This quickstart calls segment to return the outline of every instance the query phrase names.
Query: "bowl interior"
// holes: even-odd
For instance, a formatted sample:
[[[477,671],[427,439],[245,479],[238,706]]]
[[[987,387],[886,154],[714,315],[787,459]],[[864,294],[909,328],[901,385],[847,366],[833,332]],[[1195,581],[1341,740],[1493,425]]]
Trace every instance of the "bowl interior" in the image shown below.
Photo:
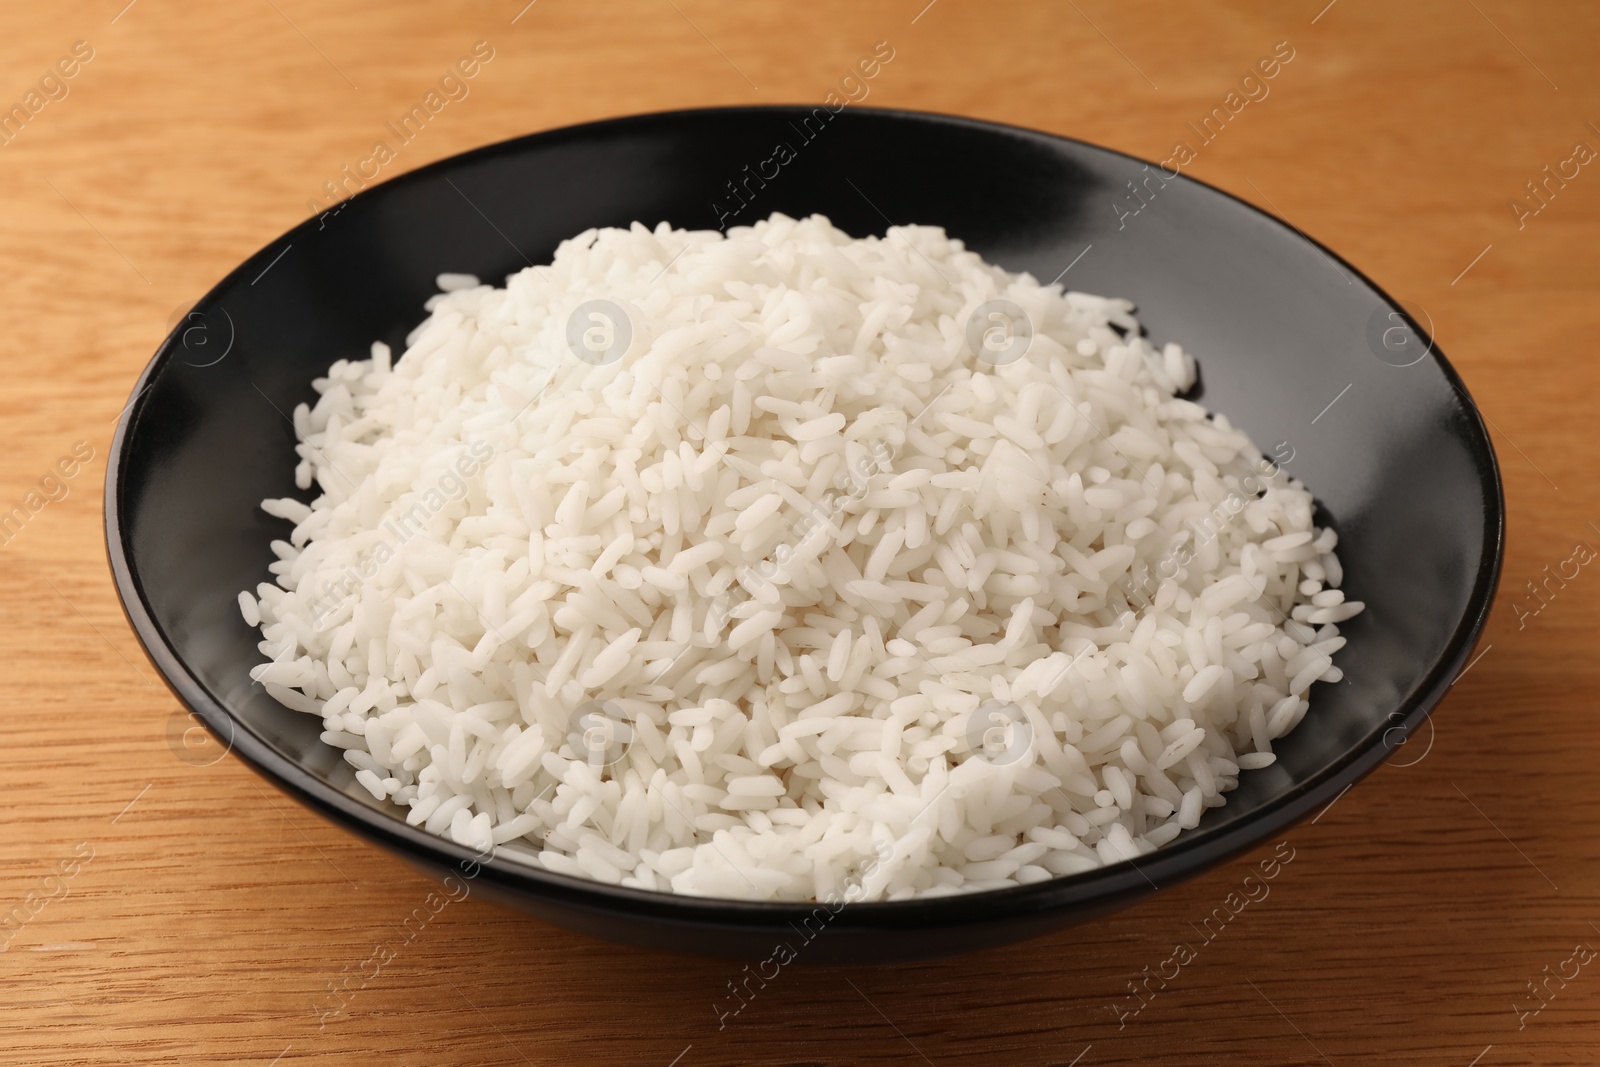
[[[1169,847],[1181,876],[1261,839],[1376,763],[1441,693],[1480,627],[1497,572],[1502,500],[1483,424],[1437,352],[1402,366],[1432,343],[1359,273],[1277,221],[1222,193],[1118,154],[1062,139],[969,121],[850,108],[838,114],[798,108],[692,112],[628,119],[534,136],[454,158],[377,187],[268,246],[213,289],[160,349],[123,424],[108,487],[108,534],[120,588],[140,636],[180,695],[257,764],[321,807],[367,827],[394,824],[389,842],[419,852],[432,848],[355,785],[337,752],[319,743],[320,720],[282,708],[247,677],[259,656],[235,595],[268,577],[269,542],[290,528],[258,510],[263,497],[294,495],[292,407],[315,397],[309,382],[338,357],[363,357],[379,338],[400,351],[441,271],[470,272],[497,283],[587,227],[662,222],[695,229],[747,223],[773,212],[825,214],[853,235],[882,234],[889,224],[938,224],[998,265],[1091,292],[1132,298],[1153,341],[1178,340],[1200,360],[1202,403],[1229,418],[1310,487],[1339,533],[1346,591],[1368,610],[1344,626],[1343,682],[1316,686],[1310,716],[1279,746],[1276,766],[1246,773],[1227,805]],[[1097,871],[1065,881],[1108,887]],[[529,883],[560,884],[545,872],[527,872]]]

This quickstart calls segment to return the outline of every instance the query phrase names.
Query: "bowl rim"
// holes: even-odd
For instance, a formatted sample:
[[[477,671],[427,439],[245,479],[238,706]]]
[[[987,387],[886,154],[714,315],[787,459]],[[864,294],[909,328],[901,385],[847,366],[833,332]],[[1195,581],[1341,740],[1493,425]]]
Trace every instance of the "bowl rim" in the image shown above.
[[[930,898],[850,902],[832,915],[831,927],[858,930],[901,930],[995,924],[1087,903],[1107,910],[1198,874],[1271,838],[1340,796],[1397,748],[1442,699],[1484,630],[1503,566],[1506,514],[1501,474],[1487,425],[1461,378],[1426,330],[1393,297],[1347,260],[1291,223],[1201,179],[1180,172],[1176,180],[1192,183],[1303,240],[1344,269],[1405,319],[1462,401],[1465,434],[1485,501],[1482,552],[1466,607],[1440,656],[1379,727],[1270,804],[1208,832],[1202,827],[1140,858],[1020,886]],[[171,363],[181,330],[173,327],[134,384],[111,441],[104,485],[104,535],[117,596],[135,636],[171,691],[243,763],[299,802],[347,831],[404,857],[442,870],[455,869],[502,889],[538,895],[553,904],[603,917],[622,911],[660,923],[761,930],[811,916],[822,905],[814,901],[764,901],[686,895],[625,887],[558,873],[516,859],[485,854],[408,824],[393,812],[369,805],[317,777],[263,739],[192,673],[150,611],[124,535],[121,500],[130,434],[145,407],[145,394]],[[569,141],[599,136],[622,137],[669,123],[769,115],[778,120],[811,113],[817,104],[775,104],[661,110],[579,123],[517,136],[443,158],[362,189],[350,201],[417,184],[440,173]],[[1159,163],[1069,136],[1009,124],[929,111],[851,106],[867,119],[932,128],[980,131],[1159,168]],[[193,306],[203,312],[240,280],[256,274],[319,224],[320,212],[279,235],[224,276]]]

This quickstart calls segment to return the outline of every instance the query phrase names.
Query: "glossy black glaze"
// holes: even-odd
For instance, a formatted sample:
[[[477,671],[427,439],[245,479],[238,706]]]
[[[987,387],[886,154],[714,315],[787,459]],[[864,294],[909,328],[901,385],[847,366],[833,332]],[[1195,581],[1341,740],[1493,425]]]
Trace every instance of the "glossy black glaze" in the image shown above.
[[[1347,681],[1316,686],[1308,720],[1200,826],[1142,861],[983,896],[845,906],[799,954],[804,961],[873,961],[960,952],[1017,939],[1117,909],[1278,835],[1369,771],[1421,721],[1461,668],[1484,622],[1500,569],[1504,503],[1488,434],[1456,375],[1436,350],[1412,366],[1394,366],[1432,344],[1418,326],[1351,266],[1275,219],[1219,191],[1108,150],[1043,134],[962,119],[854,108],[802,130],[808,108],[755,108],[652,114],[538,134],[445,160],[359,194],[336,214],[308,221],[252,257],[211,291],[154,355],[118,428],[107,478],[106,530],[116,585],[136,634],[171,687],[241,759],[305,805],[435,876],[465,870],[480,895],[595,936],[667,949],[765,958],[814,908],[698,899],[606,887],[499,860],[467,868],[472,852],[408,826],[354,783],[336,752],[318,742],[319,720],[277,706],[246,674],[259,657],[234,597],[267,577],[268,542],[289,528],[257,510],[261,498],[293,493],[292,406],[313,396],[309,382],[338,357],[364,357],[374,338],[401,350],[439,271],[464,271],[498,281],[587,227],[644,222],[713,229],[735,205],[726,184],[747,181],[749,204],[727,222],[820,212],[858,236],[909,222],[941,225],[1000,266],[1064,282],[1072,288],[1132,298],[1153,340],[1178,339],[1201,360],[1205,403],[1244,429],[1313,489],[1339,531],[1348,593],[1368,603],[1337,658]],[[779,141],[797,154],[762,186]]]

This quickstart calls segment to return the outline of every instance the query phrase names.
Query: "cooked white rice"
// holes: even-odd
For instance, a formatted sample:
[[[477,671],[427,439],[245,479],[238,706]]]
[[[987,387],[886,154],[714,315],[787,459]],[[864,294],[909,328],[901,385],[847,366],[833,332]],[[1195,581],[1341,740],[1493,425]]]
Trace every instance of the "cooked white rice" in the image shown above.
[[[283,704],[317,716],[371,795],[403,806],[413,826],[569,873],[645,889],[748,899],[898,899],[1013,886],[1137,858],[1193,827],[1304,716],[1312,682],[1337,679],[1338,623],[1362,609],[1342,596],[1334,533],[1314,526],[1312,498],[1224,419],[1178,397],[1195,379],[1190,356],[1140,339],[1130,303],[1071,292],[993,267],[934,227],[894,227],[886,238],[853,239],[823,219],[776,217],[726,234],[634,227],[585,232],[499,289],[447,274],[401,359],[377,343],[369,360],[336,362],[296,414],[299,488],[317,487],[316,501],[268,500],[263,508],[296,524],[266,582],[239,602],[269,661],[252,673]]]

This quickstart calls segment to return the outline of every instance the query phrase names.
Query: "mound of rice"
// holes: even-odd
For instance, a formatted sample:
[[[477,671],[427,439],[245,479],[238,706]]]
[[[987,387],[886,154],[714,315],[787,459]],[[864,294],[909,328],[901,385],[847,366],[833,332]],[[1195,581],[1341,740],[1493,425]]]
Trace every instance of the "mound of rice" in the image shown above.
[[[336,362],[296,413],[300,489],[317,488],[315,501],[266,500],[264,509],[295,524],[266,583],[239,600],[268,660],[252,673],[283,704],[318,717],[364,787],[431,832],[567,873],[645,889],[748,899],[895,899],[1006,887],[1135,859],[1191,828],[1305,715],[1313,682],[1337,679],[1338,623],[1362,609],[1342,597],[1334,533],[1314,526],[1312,498],[1225,420],[1178,396],[1195,380],[1190,356],[1141,339],[1128,302],[1063,291],[989,265],[935,227],[894,227],[885,238],[853,239],[823,218],[776,217],[726,234],[642,227],[585,231],[499,289],[448,274],[400,360],[378,343],[367,360]]]

